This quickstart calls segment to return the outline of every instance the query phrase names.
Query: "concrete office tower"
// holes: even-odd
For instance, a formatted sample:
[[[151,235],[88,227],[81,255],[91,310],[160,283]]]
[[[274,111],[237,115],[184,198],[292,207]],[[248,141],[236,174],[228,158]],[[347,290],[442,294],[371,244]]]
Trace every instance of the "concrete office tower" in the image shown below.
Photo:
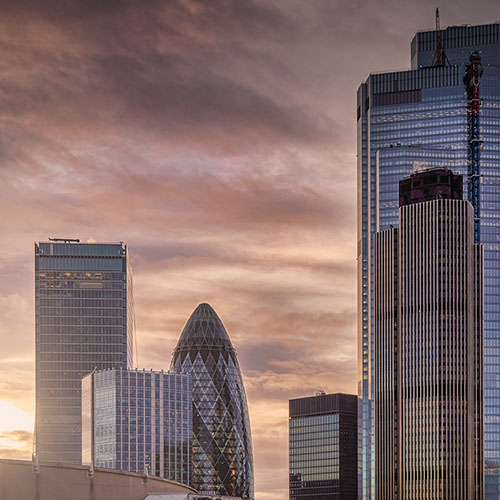
[[[190,375],[163,372],[111,369],[88,374],[82,381],[82,464],[90,464],[92,459],[96,466],[141,473],[147,469],[149,475],[156,476],[190,485],[191,481],[192,411],[192,391]]]
[[[289,400],[289,500],[357,500],[357,399],[356,395],[340,394],[327,394],[320,392],[315,396]]]
[[[131,274],[128,266],[127,247],[121,243],[111,244],[81,243],[77,240],[52,240],[35,244],[35,333],[36,355],[36,407],[34,449],[40,461],[81,464],[81,379],[94,369],[119,368],[131,367],[133,359],[133,314]]]
[[[360,497],[366,500],[373,499],[373,418],[374,373],[373,308],[373,233],[398,225],[398,182],[403,176],[411,173],[414,166],[435,167],[446,166],[465,177],[468,163],[467,106],[466,87],[463,80],[471,52],[478,49],[484,71],[481,80],[480,138],[482,142],[480,197],[480,242],[484,244],[485,288],[485,425],[487,500],[500,497],[498,469],[500,457],[500,323],[497,318],[500,307],[500,248],[498,222],[500,215],[500,157],[497,150],[500,139],[500,23],[481,26],[462,26],[443,29],[439,33],[451,66],[445,59],[444,66],[431,66],[437,43],[436,31],[418,32],[411,42],[411,70],[372,74],[359,88],[357,93],[358,185],[358,392],[361,401],[358,415],[360,428],[359,451],[360,475]]]
[[[412,175],[400,183],[399,228],[388,229],[374,234],[375,426],[375,500],[413,500],[428,499],[480,500],[484,499],[483,425],[483,247],[474,243],[474,226],[473,207],[469,202],[461,200],[462,178],[445,169],[432,169]]]
[[[212,307],[207,304],[200,304],[193,312],[185,325],[173,354],[171,371],[191,374],[193,395],[193,456],[192,486],[201,493],[233,496],[245,499],[253,499],[254,492],[253,473],[253,460],[250,427],[246,397],[236,353],[222,322]]]

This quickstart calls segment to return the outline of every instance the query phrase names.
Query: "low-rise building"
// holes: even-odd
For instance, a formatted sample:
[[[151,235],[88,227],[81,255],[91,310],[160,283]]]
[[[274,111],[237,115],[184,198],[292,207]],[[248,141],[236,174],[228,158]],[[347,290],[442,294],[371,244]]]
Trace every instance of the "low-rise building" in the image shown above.
[[[82,464],[88,464],[92,462],[97,466],[136,472],[148,471],[150,475],[157,476],[191,485],[192,423],[192,387],[190,375],[155,371],[111,369],[88,374],[82,381]]]

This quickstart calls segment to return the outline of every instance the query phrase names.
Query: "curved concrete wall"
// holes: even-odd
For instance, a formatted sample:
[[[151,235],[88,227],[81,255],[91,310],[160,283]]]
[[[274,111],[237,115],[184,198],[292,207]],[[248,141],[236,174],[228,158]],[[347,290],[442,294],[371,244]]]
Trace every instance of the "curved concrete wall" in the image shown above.
[[[45,463],[38,466],[39,473],[33,472],[33,462],[7,459],[0,459],[0,500],[143,500],[151,493],[196,493],[193,489],[185,485],[164,479],[153,477],[146,478],[143,474],[119,471],[109,469],[95,468],[93,477],[88,477],[89,468],[83,466]]]

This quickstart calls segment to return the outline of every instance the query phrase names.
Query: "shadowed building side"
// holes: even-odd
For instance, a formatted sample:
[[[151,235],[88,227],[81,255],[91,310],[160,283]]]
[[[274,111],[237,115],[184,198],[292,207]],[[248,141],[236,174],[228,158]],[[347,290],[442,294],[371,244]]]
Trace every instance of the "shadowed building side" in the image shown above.
[[[483,346],[483,247],[474,243],[474,213],[472,205],[467,201],[456,199],[453,192],[446,189],[452,184],[461,185],[462,177],[443,170],[428,169],[400,182],[399,228],[388,229],[374,234],[375,363],[375,500],[419,500],[423,498],[465,500],[482,500],[484,496]],[[405,197],[409,182],[418,193],[414,196]]]
[[[357,500],[357,396],[339,393],[329,395],[320,390],[315,396],[289,400],[289,500]]]

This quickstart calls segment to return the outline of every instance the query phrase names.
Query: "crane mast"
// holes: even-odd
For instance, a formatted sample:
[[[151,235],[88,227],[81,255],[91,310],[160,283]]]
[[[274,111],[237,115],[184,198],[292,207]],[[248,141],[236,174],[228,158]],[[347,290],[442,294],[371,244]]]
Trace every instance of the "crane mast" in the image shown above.
[[[436,36],[436,48],[431,65],[432,66],[436,66],[440,67],[445,65],[445,61],[451,67],[451,63],[449,59],[446,54],[446,52],[441,40],[440,16],[439,12],[439,8],[436,8],[435,18],[436,28],[435,26]]]
[[[467,110],[468,172],[468,199],[473,206],[474,212],[474,243],[480,243],[480,154],[482,143],[480,136],[480,109],[481,105],[480,92],[480,82],[483,71],[481,64],[481,57],[477,51],[474,51],[470,54],[469,63],[466,67],[466,72],[464,78],[467,94]]]

